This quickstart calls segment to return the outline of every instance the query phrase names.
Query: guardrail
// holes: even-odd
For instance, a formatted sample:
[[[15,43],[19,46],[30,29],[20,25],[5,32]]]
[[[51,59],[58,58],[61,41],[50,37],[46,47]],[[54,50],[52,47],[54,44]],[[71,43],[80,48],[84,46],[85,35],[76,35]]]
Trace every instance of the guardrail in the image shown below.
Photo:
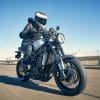
[[[0,60],[0,64],[16,64],[17,62],[17,60]]]
[[[85,62],[92,61],[97,61],[97,65],[99,65],[100,67],[100,56],[85,56],[83,57],[76,57],[81,61],[87,61]]]
[[[93,61],[97,61],[98,63],[96,64],[100,66],[100,56],[86,56],[84,57],[77,57],[81,62],[86,61],[84,62]],[[17,62],[17,60],[0,60],[0,64],[16,64]],[[86,62],[86,64],[87,64],[87,63]]]

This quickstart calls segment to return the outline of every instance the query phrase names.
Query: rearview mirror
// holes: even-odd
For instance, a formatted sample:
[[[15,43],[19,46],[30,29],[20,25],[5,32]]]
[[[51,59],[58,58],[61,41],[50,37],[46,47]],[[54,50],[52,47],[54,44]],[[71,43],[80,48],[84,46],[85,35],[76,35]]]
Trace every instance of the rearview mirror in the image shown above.
[[[60,30],[60,26],[58,26],[57,25],[56,30]]]

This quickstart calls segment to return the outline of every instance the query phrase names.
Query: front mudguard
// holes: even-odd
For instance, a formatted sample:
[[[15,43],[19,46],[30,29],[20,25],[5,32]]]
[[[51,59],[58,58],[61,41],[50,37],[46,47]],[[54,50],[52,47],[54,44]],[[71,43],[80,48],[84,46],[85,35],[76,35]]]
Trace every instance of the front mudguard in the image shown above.
[[[72,55],[65,55],[63,56],[62,57],[63,60],[70,59],[76,59],[78,58]]]

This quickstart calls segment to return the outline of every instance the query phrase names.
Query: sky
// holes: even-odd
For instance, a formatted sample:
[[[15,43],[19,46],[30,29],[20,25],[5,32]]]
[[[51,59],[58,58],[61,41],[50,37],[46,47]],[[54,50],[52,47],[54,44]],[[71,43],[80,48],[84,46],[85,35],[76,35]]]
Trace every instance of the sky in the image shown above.
[[[84,53],[93,55],[95,51],[95,53],[99,54],[100,48],[100,0],[0,0],[0,57],[6,57],[10,56],[10,57],[14,56],[14,52],[20,45],[22,40],[19,38],[19,34],[27,23],[27,18],[30,17],[34,17],[34,13],[38,11],[41,11],[46,13],[48,17],[47,29],[49,29],[51,27],[55,27],[59,25],[60,27],[60,32],[64,33],[66,40],[66,41],[63,46],[66,53],[69,52],[75,54],[82,54],[84,51]]]

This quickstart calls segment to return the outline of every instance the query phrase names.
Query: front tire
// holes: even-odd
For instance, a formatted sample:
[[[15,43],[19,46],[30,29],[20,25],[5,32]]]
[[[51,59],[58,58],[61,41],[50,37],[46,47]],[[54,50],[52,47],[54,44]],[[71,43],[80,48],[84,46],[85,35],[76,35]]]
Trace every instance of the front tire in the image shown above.
[[[65,59],[64,62],[67,66],[66,71],[65,69],[65,74],[67,78],[66,80],[62,81],[60,77],[62,75],[60,75],[58,70],[56,69],[54,72],[54,77],[57,85],[62,91],[66,95],[72,96],[80,94],[85,88],[87,83],[87,79],[85,69],[80,63],[78,60],[79,59],[74,58],[72,59]],[[69,66],[69,70],[67,70],[68,68]],[[74,84],[77,83],[76,85]]]

